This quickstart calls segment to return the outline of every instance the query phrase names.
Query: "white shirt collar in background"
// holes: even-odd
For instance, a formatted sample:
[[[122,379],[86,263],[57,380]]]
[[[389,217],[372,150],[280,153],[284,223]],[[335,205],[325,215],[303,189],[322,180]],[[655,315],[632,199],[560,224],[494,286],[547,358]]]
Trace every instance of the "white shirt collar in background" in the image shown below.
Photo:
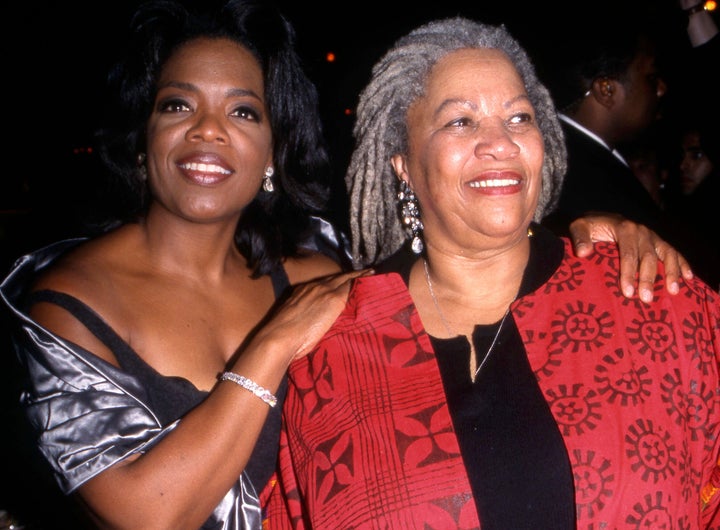
[[[559,113],[558,115],[560,119],[583,133],[595,141],[613,154],[621,163],[627,167],[629,167],[628,163],[618,151],[609,147],[606,142],[597,135],[571,118],[566,115]]]

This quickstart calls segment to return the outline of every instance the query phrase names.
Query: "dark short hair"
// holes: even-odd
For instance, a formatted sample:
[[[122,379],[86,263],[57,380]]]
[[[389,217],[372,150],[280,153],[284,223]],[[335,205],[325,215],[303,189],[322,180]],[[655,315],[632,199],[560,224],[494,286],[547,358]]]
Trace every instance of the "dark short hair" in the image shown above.
[[[623,7],[621,16],[616,9],[601,13],[592,13],[592,23],[580,24],[571,24],[559,35],[555,35],[557,51],[548,63],[548,84],[558,109],[569,109],[581,101],[594,80],[606,77],[623,82],[631,65],[640,52],[656,55],[658,41],[657,26],[651,17],[639,6],[632,6],[630,2],[627,8]]]

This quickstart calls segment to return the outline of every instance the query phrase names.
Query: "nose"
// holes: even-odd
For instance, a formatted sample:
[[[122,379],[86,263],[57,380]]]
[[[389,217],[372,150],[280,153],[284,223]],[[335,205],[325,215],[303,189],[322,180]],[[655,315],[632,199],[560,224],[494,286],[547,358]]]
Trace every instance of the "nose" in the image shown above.
[[[204,112],[197,115],[194,122],[187,132],[186,137],[189,141],[214,142],[226,143],[227,139],[227,134],[222,121],[224,117],[219,117],[213,113],[209,112]]]
[[[476,133],[476,141],[475,152],[476,156],[490,156],[501,159],[517,156],[520,150],[519,146],[514,141],[502,120],[483,120],[478,127]]]
[[[681,173],[686,173],[688,170],[689,166],[691,162],[691,158],[688,153],[684,153],[680,162],[679,167]]]

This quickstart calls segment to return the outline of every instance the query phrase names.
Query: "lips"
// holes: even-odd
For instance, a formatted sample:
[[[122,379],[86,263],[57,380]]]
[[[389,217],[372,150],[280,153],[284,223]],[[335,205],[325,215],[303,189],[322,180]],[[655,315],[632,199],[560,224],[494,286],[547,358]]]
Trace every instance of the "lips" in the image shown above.
[[[495,188],[513,186],[519,185],[521,179],[501,178],[499,179],[489,179],[477,181],[473,181],[468,184],[472,188]]]
[[[505,171],[501,172],[487,172],[475,179],[467,183],[470,188],[479,190],[486,193],[498,194],[513,193],[519,190],[521,185],[522,180],[516,172],[512,171]]]
[[[203,154],[186,157],[178,162],[177,166],[188,180],[202,185],[215,184],[227,178],[234,173],[233,169],[220,156],[209,154]]]

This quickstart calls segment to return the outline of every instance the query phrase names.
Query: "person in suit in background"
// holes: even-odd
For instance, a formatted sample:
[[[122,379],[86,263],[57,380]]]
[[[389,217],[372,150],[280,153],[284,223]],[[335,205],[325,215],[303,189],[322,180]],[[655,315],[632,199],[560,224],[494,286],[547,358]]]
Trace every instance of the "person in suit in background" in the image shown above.
[[[568,153],[568,167],[558,205],[542,220],[544,224],[559,234],[566,234],[570,222],[583,214],[593,211],[615,212],[651,228],[667,238],[668,226],[661,208],[633,173],[621,150],[624,144],[631,142],[647,131],[659,116],[660,104],[667,88],[660,71],[658,61],[657,35],[649,20],[640,12],[629,7],[620,14],[614,11],[593,19],[593,24],[582,25],[582,34],[578,28],[569,28],[561,38],[566,45],[556,59],[557,72],[550,74],[549,88],[559,110]]]

